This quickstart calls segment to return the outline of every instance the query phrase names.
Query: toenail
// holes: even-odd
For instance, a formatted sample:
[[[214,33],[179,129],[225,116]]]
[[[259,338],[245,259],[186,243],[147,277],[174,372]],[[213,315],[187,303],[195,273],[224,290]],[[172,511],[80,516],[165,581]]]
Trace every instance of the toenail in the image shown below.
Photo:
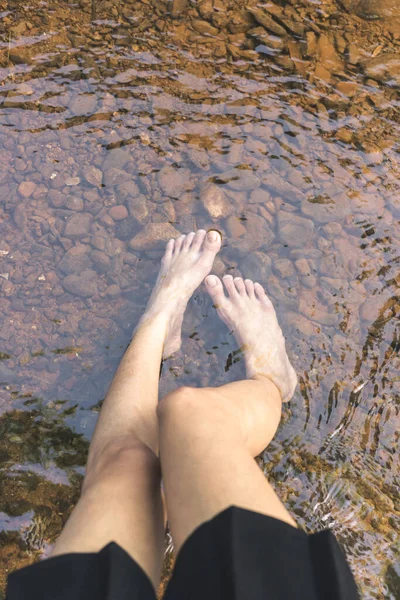
[[[208,232],[207,236],[209,241],[213,242],[217,241],[218,237],[218,233],[216,231],[212,230]]]
[[[215,287],[216,283],[217,285],[217,281],[218,281],[216,276],[212,276],[212,275],[207,278],[207,284],[211,287]]]

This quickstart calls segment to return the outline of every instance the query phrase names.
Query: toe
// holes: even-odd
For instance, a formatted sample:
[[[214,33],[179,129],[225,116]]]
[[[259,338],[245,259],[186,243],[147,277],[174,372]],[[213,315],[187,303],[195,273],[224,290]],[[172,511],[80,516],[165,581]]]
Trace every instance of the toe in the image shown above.
[[[242,278],[238,277],[235,277],[234,279],[234,283],[237,291],[241,296],[245,296],[246,294],[246,287]]]
[[[203,248],[203,254],[206,256],[212,255],[213,257],[220,250],[221,244],[221,237],[220,233],[215,230],[210,230],[205,237]]]
[[[183,243],[186,237],[185,235],[181,235],[181,236],[176,239],[175,238],[174,255],[179,254],[182,248]]]
[[[264,290],[263,286],[257,282],[254,284],[254,288],[255,294],[258,300],[264,305],[272,307],[272,303],[269,299]]]
[[[247,279],[244,281],[247,293],[250,298],[254,299],[255,295],[254,288],[254,284],[252,280],[248,279]]]
[[[172,256],[175,244],[175,240],[174,239],[170,239],[167,244],[166,247],[166,249],[163,257],[162,260],[164,263],[169,262]]]
[[[186,237],[183,243],[183,250],[189,250],[191,247],[193,240],[195,237],[195,232],[190,232]]]
[[[228,293],[231,298],[236,298],[238,297],[238,293],[232,275],[225,275],[223,278],[223,282],[226,289]]]
[[[203,229],[199,229],[195,234],[194,238],[192,242],[191,249],[194,251],[199,251],[203,243],[206,236],[206,231]]]
[[[215,275],[210,275],[205,278],[205,284],[207,291],[213,300],[216,308],[220,307],[222,303],[226,300],[221,280]]]

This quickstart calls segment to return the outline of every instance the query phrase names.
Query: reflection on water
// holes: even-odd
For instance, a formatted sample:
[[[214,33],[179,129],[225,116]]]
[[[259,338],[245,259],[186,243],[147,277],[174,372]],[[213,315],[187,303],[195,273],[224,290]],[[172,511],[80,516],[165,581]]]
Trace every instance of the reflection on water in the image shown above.
[[[344,546],[365,598],[395,598],[400,587],[394,546],[399,530],[398,470],[399,390],[398,264],[399,232],[399,119],[397,90],[400,80],[400,10],[394,0],[371,3],[358,0],[263,4],[204,0],[200,2],[81,1],[76,5],[34,1],[28,6],[0,7],[0,278],[3,317],[0,332],[1,521],[2,587],[8,571],[46,555],[78,496],[87,449],[99,407],[135,323],[146,302],[165,240],[179,233],[212,226],[222,231],[225,243],[214,272],[240,274],[263,282],[276,306],[300,380],[299,390],[287,409],[281,429],[261,461],[289,507],[308,531],[331,526]],[[243,365],[233,339],[215,317],[209,300],[200,288],[189,305],[182,352],[166,365],[161,386],[163,394],[178,384],[215,385],[243,375]]]

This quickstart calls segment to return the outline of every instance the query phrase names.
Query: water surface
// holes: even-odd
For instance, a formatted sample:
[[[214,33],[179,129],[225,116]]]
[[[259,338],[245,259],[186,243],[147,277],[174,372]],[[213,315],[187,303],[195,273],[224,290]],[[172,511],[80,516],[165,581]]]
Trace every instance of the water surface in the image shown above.
[[[331,526],[346,551],[364,598],[396,598],[400,592],[396,545],[399,529],[399,357],[399,125],[400,37],[395,3],[383,0],[372,16],[361,2],[306,2],[296,3],[189,2],[180,15],[178,2],[85,2],[66,4],[32,1],[28,6],[0,5],[0,270],[2,317],[0,332],[1,581],[3,588],[7,572],[47,555],[79,495],[86,454],[101,402],[154,283],[163,246],[167,238],[199,228],[216,227],[225,241],[214,271],[253,278],[264,284],[276,308],[300,382],[274,441],[259,461],[302,527],[311,532]],[[200,288],[190,303],[185,321],[182,352],[164,365],[161,394],[181,385],[215,385],[244,376],[244,367],[233,338],[218,319],[204,290]]]

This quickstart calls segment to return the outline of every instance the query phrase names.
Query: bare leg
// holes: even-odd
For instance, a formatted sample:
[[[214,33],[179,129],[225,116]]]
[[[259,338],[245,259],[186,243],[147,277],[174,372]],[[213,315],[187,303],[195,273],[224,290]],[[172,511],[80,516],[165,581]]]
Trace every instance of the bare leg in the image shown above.
[[[287,358],[284,341],[272,305],[261,287],[247,280],[223,278],[230,297],[225,298],[221,282],[213,275],[206,279],[207,287],[215,302],[219,315],[234,331],[237,338],[244,348],[249,379],[215,388],[198,389],[182,388],[164,398],[158,406],[160,429],[160,453],[170,525],[175,543],[179,549],[196,527],[230,506],[234,505],[271,516],[297,526],[252,458],[265,448],[273,437],[280,421],[281,409],[281,389],[286,399],[290,399],[296,385],[296,376]]]
[[[139,564],[157,587],[161,570],[164,536],[162,504],[160,490],[160,467],[158,457],[158,445],[156,409],[158,398],[158,380],[161,357],[177,350],[180,345],[180,328],[187,302],[194,291],[211,269],[215,255],[220,246],[220,237],[217,233],[206,238],[206,232],[201,230],[169,241],[155,287],[132,341],[121,362],[103,405],[90,448],[82,495],[56,544],[54,555],[76,552],[96,552],[113,540],[124,548]]]

